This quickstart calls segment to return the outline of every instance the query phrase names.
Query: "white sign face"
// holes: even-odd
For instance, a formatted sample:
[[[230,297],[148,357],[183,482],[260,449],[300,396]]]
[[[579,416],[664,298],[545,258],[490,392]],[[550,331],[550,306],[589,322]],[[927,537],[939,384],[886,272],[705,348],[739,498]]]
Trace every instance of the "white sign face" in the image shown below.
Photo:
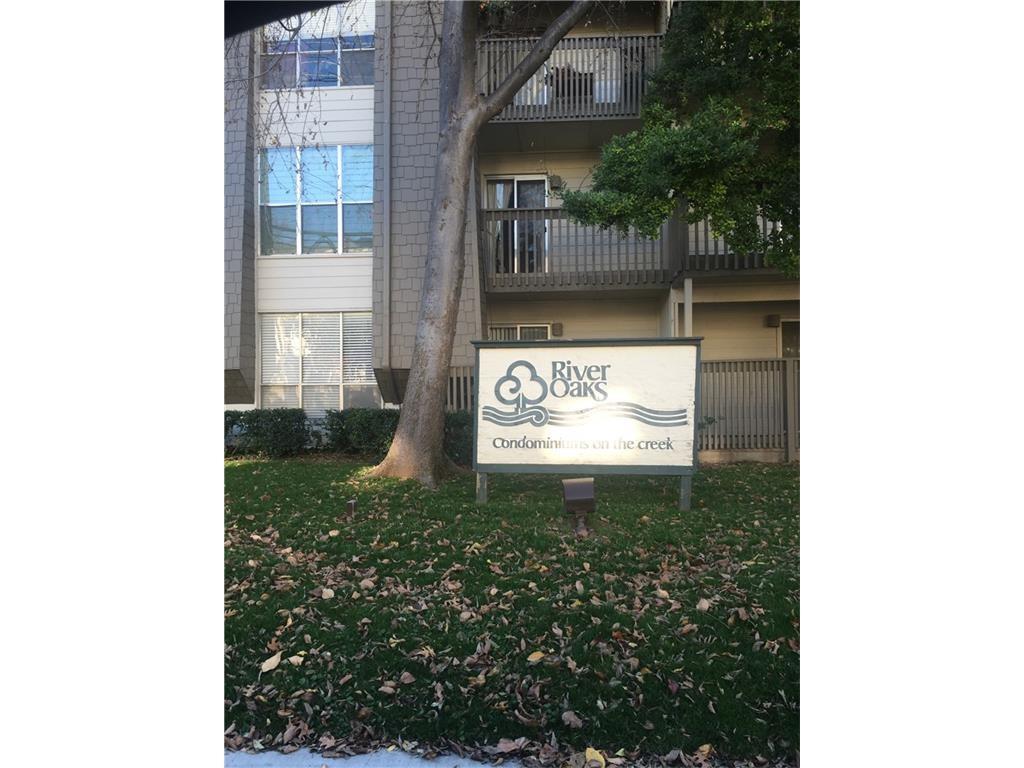
[[[594,471],[661,474],[688,474],[695,465],[694,428],[699,347],[691,340],[653,341],[633,340],[621,342],[540,342],[535,345],[478,343],[475,463],[477,471],[566,471],[591,467]]]

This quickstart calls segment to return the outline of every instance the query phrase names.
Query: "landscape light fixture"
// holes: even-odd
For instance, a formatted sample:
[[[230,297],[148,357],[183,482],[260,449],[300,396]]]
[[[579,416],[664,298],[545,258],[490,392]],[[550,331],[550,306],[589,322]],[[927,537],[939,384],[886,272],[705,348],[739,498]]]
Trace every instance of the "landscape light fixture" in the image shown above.
[[[566,514],[574,516],[575,520],[574,530],[578,536],[584,537],[590,534],[587,522],[587,514],[595,511],[594,477],[584,478],[566,479],[562,480],[563,488],[563,503]]]

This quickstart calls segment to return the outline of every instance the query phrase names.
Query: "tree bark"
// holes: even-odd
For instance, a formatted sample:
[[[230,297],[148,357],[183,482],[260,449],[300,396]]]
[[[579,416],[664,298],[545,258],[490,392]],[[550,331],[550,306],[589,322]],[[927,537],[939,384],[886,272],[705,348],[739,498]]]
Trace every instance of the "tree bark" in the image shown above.
[[[482,126],[508,104],[524,82],[537,71],[557,44],[591,5],[590,0],[579,0],[563,13],[536,43],[527,56],[485,101],[475,91],[478,2],[449,2],[444,4],[439,62],[439,141],[435,171],[425,274],[411,367],[394,440],[385,459],[372,470],[372,475],[413,479],[432,489],[455,468],[443,449],[445,399],[465,266],[465,237],[466,215],[476,138]]]

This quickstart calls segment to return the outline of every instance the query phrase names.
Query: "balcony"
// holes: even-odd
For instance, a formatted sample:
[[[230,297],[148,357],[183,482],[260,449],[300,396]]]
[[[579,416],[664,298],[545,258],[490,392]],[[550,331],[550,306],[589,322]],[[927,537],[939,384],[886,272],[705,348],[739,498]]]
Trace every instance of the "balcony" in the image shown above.
[[[711,229],[709,220],[705,220],[690,225],[687,247],[682,257],[682,267],[686,275],[722,273],[741,271],[775,271],[767,267],[762,253],[736,253],[723,238],[716,237]],[[764,236],[775,231],[778,226],[758,216],[758,223]]]
[[[512,291],[525,289],[570,290],[626,287],[637,288],[667,286],[674,274],[667,262],[667,252],[662,238],[648,239],[631,232],[623,236],[613,229],[608,230],[576,224],[559,208],[518,208],[514,209],[486,209],[481,211],[481,251],[487,290],[493,291]]]
[[[564,38],[556,47],[547,61],[524,85],[505,109],[490,121],[496,123],[638,118],[646,86],[646,79],[657,65],[660,57],[662,35],[624,35]],[[478,81],[485,96],[491,94],[511,71],[529,52],[537,38],[482,39],[478,49]]]
[[[707,220],[689,225],[688,237],[683,238],[681,221],[673,219],[664,225],[659,238],[644,238],[632,230],[623,236],[616,230],[582,225],[573,221],[559,208],[506,208],[480,210],[480,247],[486,291],[495,292],[516,292],[526,290],[561,291],[613,289],[654,289],[665,287],[680,276],[770,272],[761,253],[747,254],[735,253],[722,238],[715,238]],[[769,233],[776,226],[760,220],[763,232]]]

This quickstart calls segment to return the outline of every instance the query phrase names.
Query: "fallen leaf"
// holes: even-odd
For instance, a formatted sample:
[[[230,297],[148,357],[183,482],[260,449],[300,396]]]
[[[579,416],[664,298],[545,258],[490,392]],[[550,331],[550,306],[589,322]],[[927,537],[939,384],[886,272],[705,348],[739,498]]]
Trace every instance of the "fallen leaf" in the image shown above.
[[[698,627],[696,624],[688,623],[681,628],[681,632],[683,635],[687,635],[697,631]]]
[[[697,750],[697,754],[702,758],[707,758],[710,754],[712,750],[712,746],[709,744],[704,744],[699,746]]]
[[[528,663],[534,664],[542,660],[546,655],[543,651],[536,651],[532,653],[527,657]]]
[[[698,611],[706,612],[710,609],[711,603],[705,598],[701,598],[698,602],[696,607]]]
[[[335,594],[333,589],[327,588],[322,589],[322,598],[325,599],[333,598]]]
[[[407,685],[415,682],[415,678],[412,674],[405,670],[400,677],[399,680],[402,684]]]
[[[269,672],[276,668],[280,663],[282,656],[282,652],[280,651],[275,654],[263,662],[261,666],[261,672]]]
[[[389,685],[383,685],[378,688],[379,692],[389,695],[393,695],[397,690]]]
[[[605,768],[606,763],[602,753],[588,746],[585,751],[585,758],[587,763],[596,762],[600,768]]]
[[[575,712],[571,710],[569,710],[562,713],[562,721],[571,728],[578,729],[583,727],[583,722]]]
[[[374,588],[375,583],[371,578],[366,578],[359,582],[359,587],[364,590],[369,590]]]
[[[295,655],[288,658],[289,663],[295,666],[301,666],[303,662],[304,658],[299,655]]]
[[[338,536],[341,532],[337,529],[333,529],[329,531],[329,536],[334,537]]]
[[[499,739],[496,749],[499,753],[506,754],[520,750],[526,741],[524,737],[520,737],[519,739],[513,740],[506,738]]]
[[[339,681],[339,686],[343,686],[351,680],[353,676],[349,674],[344,675]]]

